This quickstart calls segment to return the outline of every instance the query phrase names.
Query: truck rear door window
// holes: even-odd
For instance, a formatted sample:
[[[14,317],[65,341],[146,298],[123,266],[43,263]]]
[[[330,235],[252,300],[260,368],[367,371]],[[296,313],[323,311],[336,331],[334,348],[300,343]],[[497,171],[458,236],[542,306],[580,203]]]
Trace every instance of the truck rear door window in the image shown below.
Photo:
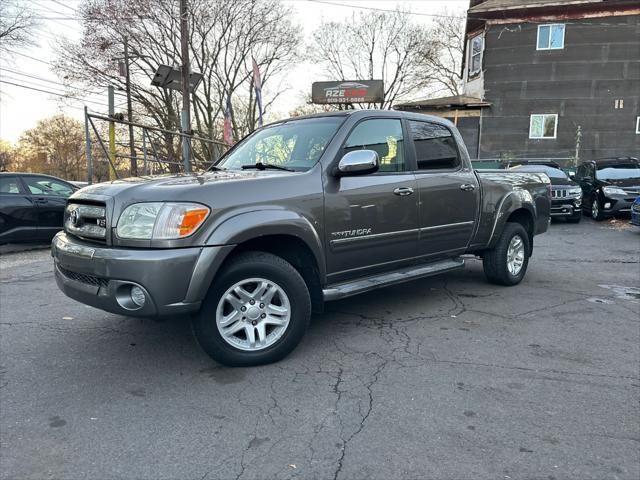
[[[418,170],[430,170],[457,169],[460,163],[456,142],[449,129],[441,125],[429,122],[416,121],[410,120],[409,125],[415,148],[417,165]]]

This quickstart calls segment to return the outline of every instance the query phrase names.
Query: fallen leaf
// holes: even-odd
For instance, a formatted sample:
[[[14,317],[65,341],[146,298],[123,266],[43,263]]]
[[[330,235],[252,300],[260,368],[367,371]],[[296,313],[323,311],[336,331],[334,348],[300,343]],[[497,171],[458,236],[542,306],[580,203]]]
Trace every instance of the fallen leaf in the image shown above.
[[[67,316],[63,316],[62,319],[65,320],[73,320],[73,317]]]
[[[288,467],[293,469],[297,469],[297,466],[294,464],[289,464]]]

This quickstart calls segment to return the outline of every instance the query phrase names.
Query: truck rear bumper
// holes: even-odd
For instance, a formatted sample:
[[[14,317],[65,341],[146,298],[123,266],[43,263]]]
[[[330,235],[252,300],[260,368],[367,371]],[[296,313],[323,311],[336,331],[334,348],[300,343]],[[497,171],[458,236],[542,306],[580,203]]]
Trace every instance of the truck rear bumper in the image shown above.
[[[187,313],[197,311],[227,247],[198,247],[174,249],[130,249],[103,247],[80,241],[61,232],[52,241],[51,252],[54,259],[54,273],[58,286],[67,296],[88,305],[110,312],[124,315],[148,317]],[[144,294],[144,302],[139,306],[140,291],[133,288],[140,288]],[[138,304],[134,300],[134,290],[138,293]]]

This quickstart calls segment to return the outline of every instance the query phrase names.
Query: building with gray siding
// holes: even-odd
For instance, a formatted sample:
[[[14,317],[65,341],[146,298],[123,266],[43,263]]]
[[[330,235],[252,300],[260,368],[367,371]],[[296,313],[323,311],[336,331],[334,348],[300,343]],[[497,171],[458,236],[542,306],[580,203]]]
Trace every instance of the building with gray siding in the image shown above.
[[[439,114],[448,118],[464,118],[464,135],[469,151],[477,159],[553,158],[568,166],[584,160],[607,157],[630,156],[640,157],[640,2],[624,0],[471,0],[467,16],[465,56],[463,67],[465,103],[444,108],[434,108],[435,99],[399,105],[395,108]]]

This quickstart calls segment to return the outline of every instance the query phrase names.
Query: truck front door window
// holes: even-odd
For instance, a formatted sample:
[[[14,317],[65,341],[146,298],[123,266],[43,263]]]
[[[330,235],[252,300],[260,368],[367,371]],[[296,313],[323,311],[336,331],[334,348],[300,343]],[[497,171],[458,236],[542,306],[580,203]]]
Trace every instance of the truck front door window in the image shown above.
[[[401,172],[405,170],[404,147],[402,129],[400,120],[396,119],[370,119],[362,122],[356,126],[347,139],[344,146],[344,153],[356,150],[372,150],[377,151],[380,165],[379,171],[384,172]]]

